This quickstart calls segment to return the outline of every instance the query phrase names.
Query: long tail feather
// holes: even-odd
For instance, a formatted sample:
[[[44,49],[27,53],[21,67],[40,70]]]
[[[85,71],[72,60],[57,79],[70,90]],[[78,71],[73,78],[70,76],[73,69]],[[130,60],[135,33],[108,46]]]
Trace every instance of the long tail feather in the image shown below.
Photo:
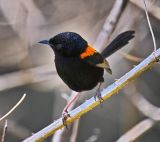
[[[134,36],[135,31],[127,31],[125,32],[124,32],[120,34],[106,47],[101,53],[101,55],[105,58],[109,56],[124,46],[129,43],[129,42]]]

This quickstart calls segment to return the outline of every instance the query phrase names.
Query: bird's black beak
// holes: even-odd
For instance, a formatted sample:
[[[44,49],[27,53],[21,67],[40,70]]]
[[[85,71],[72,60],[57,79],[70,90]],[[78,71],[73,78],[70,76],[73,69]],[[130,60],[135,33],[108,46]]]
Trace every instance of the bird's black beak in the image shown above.
[[[49,45],[49,41],[47,40],[41,40],[43,41],[39,41],[38,43],[45,44]]]

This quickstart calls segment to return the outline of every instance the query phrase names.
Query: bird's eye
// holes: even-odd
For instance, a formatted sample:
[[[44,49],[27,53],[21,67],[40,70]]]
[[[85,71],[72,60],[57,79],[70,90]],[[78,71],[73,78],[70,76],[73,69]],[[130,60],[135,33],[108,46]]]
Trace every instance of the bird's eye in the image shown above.
[[[61,50],[62,48],[62,44],[57,44],[56,47],[57,50]]]

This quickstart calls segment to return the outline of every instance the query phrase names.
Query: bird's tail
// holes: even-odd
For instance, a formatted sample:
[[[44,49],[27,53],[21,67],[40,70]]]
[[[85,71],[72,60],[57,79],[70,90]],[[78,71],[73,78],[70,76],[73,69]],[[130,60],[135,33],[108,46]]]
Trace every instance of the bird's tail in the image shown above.
[[[128,41],[131,40],[134,36],[135,31],[127,31],[125,32],[124,32],[120,34],[106,47],[101,53],[101,55],[105,58],[106,58],[118,50],[130,42]]]

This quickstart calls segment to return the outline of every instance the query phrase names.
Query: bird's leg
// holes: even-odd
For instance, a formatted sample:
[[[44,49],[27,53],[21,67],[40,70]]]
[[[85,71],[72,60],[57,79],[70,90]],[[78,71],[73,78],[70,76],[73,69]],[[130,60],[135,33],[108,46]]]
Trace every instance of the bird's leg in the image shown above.
[[[100,89],[103,82],[100,82],[96,93],[94,97],[96,102],[96,98],[98,98],[99,102],[102,103],[104,101],[101,95]]]
[[[80,92],[76,92],[78,93],[72,98],[71,99],[67,104],[63,110],[62,114],[62,118],[63,124],[67,129],[66,119],[67,121],[68,117],[70,117],[70,113],[69,115],[68,110],[72,105],[78,98],[80,96]]]

